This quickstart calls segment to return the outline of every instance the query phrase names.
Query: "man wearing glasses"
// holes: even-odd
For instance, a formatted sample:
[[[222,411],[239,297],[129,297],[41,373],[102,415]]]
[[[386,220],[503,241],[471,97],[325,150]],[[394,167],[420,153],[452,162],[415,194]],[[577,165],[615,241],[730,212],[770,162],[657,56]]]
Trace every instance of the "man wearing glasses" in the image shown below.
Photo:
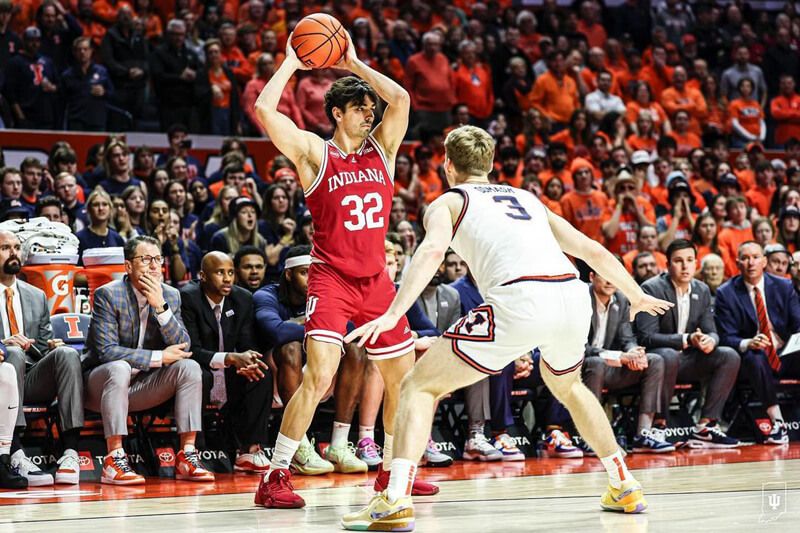
[[[163,284],[162,273],[163,258],[158,240],[149,236],[137,236],[127,242],[124,246],[126,278],[103,285],[95,292],[92,319],[87,341],[88,355],[86,366],[91,369],[84,374],[87,407],[102,414],[108,453],[103,464],[101,482],[118,485],[143,484],[145,479],[132,469],[122,445],[122,439],[127,433],[127,413],[151,409],[174,397],[174,416],[180,439],[181,450],[177,453],[175,467],[177,479],[195,481],[214,481],[214,474],[203,467],[194,445],[197,432],[201,430],[202,388],[202,373],[199,364],[191,358],[190,339],[181,318],[181,300],[177,290]]]

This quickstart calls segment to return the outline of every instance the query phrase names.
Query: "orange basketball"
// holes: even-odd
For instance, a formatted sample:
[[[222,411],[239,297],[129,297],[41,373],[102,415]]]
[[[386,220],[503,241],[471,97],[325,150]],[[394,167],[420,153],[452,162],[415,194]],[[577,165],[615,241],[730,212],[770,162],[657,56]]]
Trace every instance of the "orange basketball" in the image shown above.
[[[304,17],[296,26],[291,38],[292,47],[300,61],[312,68],[328,68],[335,64],[346,52],[348,43],[343,26],[336,18],[324,13],[316,13]]]

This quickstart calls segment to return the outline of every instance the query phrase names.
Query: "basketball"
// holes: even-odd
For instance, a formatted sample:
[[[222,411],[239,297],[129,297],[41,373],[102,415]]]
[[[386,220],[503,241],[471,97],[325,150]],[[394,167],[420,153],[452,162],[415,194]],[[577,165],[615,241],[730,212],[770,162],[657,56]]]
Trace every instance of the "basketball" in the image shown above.
[[[335,17],[322,13],[316,13],[305,17],[297,24],[291,38],[292,47],[300,61],[312,68],[327,68],[337,63],[347,50],[348,43],[343,26]]]

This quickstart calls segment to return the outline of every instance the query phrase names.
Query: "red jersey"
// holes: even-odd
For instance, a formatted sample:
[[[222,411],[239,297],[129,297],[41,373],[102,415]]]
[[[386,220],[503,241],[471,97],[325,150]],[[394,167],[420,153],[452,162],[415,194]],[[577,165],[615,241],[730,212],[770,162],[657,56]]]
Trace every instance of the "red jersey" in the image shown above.
[[[370,135],[356,152],[347,155],[331,140],[325,142],[325,149],[319,172],[315,180],[305,193],[307,205],[312,215],[315,230],[311,255],[315,261],[327,264],[343,274],[358,278],[374,276],[385,268],[384,240],[387,232],[394,188],[393,181],[383,150],[375,139]]]

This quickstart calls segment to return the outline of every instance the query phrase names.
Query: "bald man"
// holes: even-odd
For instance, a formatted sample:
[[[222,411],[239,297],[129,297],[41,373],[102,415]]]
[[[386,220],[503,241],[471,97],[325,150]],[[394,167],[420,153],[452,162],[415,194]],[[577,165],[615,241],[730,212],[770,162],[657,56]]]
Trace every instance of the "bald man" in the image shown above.
[[[254,331],[254,317],[252,296],[249,291],[234,284],[235,274],[233,263],[229,256],[220,252],[210,252],[203,257],[198,281],[193,281],[181,289],[181,307],[185,326],[191,339],[192,358],[200,364],[203,372],[203,393],[204,405],[213,404],[218,406],[234,432],[238,452],[234,465],[235,470],[241,472],[263,473],[267,471],[269,463],[263,450],[268,439],[268,425],[272,403],[273,378],[257,349]]]

